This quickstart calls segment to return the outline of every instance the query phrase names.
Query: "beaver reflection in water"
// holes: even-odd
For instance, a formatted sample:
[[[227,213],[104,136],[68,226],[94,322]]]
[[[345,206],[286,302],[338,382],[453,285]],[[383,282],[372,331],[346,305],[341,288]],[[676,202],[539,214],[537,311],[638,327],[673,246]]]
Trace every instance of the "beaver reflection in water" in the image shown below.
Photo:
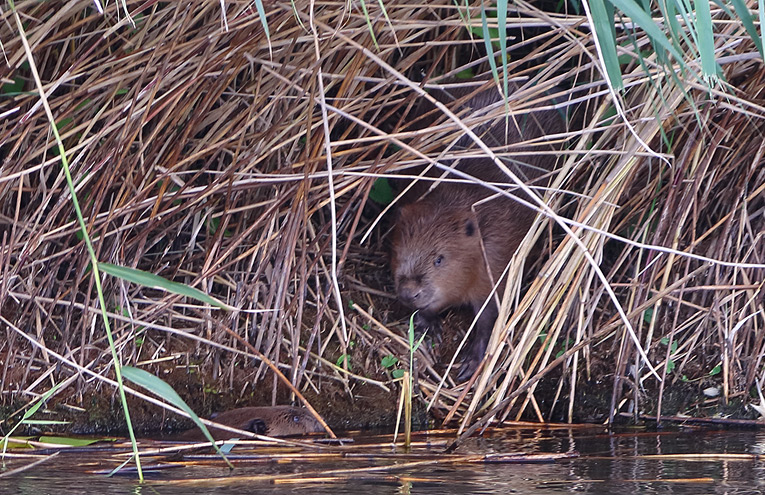
[[[230,410],[214,415],[211,419],[217,423],[260,435],[275,437],[296,436],[325,431],[320,423],[309,413],[307,409],[289,406],[273,406],[269,407],[247,407]],[[198,428],[194,428],[183,433],[179,439],[189,441],[202,441],[207,440]],[[210,432],[215,440],[224,440],[238,436],[235,433],[216,428],[209,428]]]
[[[532,224],[536,212],[508,197],[501,196],[476,205],[477,202],[495,194],[491,189],[477,185],[443,182],[422,198],[400,208],[394,229],[392,242],[391,265],[398,297],[403,303],[417,310],[415,325],[420,333],[427,330],[431,334],[440,332],[439,313],[451,307],[470,306],[475,316],[489,297],[493,288]],[[499,123],[475,130],[489,146],[494,147],[521,142],[565,131],[563,118],[554,110],[545,110],[514,117],[506,128],[504,119]],[[458,380],[463,381],[472,375],[483,358],[498,312],[497,304],[492,296],[478,318],[460,368]],[[551,153],[517,154],[507,166],[522,179],[532,182],[554,167],[556,156]],[[490,158],[462,158],[451,162],[451,166],[485,181],[507,183],[509,179]],[[454,111],[482,109],[492,104],[503,105],[497,90],[482,91]],[[554,151],[554,145],[532,147],[513,147],[512,151]],[[476,147],[466,135],[458,141],[457,147]],[[459,89],[453,96],[459,97],[468,93]],[[515,192],[516,196],[529,200],[524,194]],[[460,178],[450,173],[447,178]],[[499,285],[500,298],[503,285]]]

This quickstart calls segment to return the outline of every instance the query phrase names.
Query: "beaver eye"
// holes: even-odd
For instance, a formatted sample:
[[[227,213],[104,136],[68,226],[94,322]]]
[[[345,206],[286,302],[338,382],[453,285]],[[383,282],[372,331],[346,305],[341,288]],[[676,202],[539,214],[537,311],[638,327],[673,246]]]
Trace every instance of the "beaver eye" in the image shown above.
[[[443,261],[443,255],[439,255],[434,261],[434,266],[436,266],[437,267],[441,265]]]
[[[295,423],[299,423],[300,421],[300,417],[298,415],[294,415],[292,418],[293,422]]]

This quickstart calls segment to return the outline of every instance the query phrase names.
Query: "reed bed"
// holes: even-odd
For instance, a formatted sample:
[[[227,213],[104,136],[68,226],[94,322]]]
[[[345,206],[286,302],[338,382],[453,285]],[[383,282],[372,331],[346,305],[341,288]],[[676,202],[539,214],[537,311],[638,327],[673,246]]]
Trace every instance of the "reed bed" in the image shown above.
[[[207,292],[237,309],[228,313],[162,291],[106,277],[104,284],[121,362],[155,371],[198,368],[205,381],[243,401],[250,393],[277,401],[289,399],[265,364],[242,345],[242,338],[279,367],[291,383],[317,401],[332,390],[350,398],[359,387],[373,388],[395,405],[397,384],[379,362],[387,354],[406,361],[406,310],[396,304],[387,268],[388,232],[395,208],[369,199],[381,177],[396,185],[417,166],[443,158],[444,148],[463,130],[441,115],[429,129],[419,129],[411,117],[422,97],[418,85],[452,82],[467,69],[486,78],[488,67],[482,40],[469,37],[464,22],[480,26],[479,7],[464,20],[451,2],[399,1],[386,6],[387,22],[378,4],[367,3],[374,39],[359,5],[336,2],[307,2],[268,2],[269,38],[251,2],[201,2],[134,2],[106,4],[102,15],[90,1],[16,2],[73,170],[77,192],[100,261],[141,269]],[[482,367],[468,384],[454,384],[444,369],[450,358],[419,351],[415,375],[421,399],[437,417],[466,426],[478,419],[613,419],[622,412],[676,414],[661,407],[667,391],[717,387],[721,400],[746,399],[763,379],[765,183],[763,152],[762,62],[743,28],[713,11],[719,55],[726,82],[710,91],[694,78],[674,79],[646,58],[642,67],[634,50],[647,45],[643,34],[623,49],[625,91],[617,96],[605,85],[585,16],[547,13],[517,1],[509,17],[515,36],[508,70],[521,86],[508,107],[517,118],[544,107],[573,114],[568,132],[546,138],[563,144],[550,188],[539,192],[551,210],[539,217],[500,287],[501,315]],[[10,10],[3,10],[0,31],[4,56],[0,110],[0,312],[5,338],[0,342],[2,402],[38,396],[53,383],[66,383],[57,393],[64,402],[81,407],[112,371],[86,254],[51,135]],[[583,387],[599,391],[608,399],[585,411]],[[544,246],[533,268],[524,271],[524,255]],[[504,123],[504,107],[485,117]],[[319,412],[331,410],[331,401],[321,401]]]

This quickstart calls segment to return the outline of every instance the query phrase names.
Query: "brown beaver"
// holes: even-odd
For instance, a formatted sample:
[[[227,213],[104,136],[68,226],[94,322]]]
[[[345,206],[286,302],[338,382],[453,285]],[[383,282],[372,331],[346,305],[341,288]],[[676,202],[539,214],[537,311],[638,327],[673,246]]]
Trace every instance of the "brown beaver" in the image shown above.
[[[401,208],[393,232],[391,263],[397,294],[402,302],[418,310],[414,320],[418,332],[440,333],[439,313],[451,307],[469,305],[477,315],[531,225],[536,212],[503,195],[473,207],[476,202],[496,193],[490,189],[476,185],[443,182],[422,198]],[[484,134],[481,138],[490,146],[516,143],[564,131],[565,127],[562,116],[552,109],[518,117],[506,127],[505,120],[476,131]],[[478,319],[463,360],[458,378],[461,381],[471,376],[482,359],[498,313],[498,308],[493,297]],[[547,154],[522,154],[506,165],[520,177],[532,182],[554,167],[555,155]],[[468,158],[450,162],[451,166],[485,181],[508,183],[508,178],[490,158]],[[451,109],[456,113],[468,109],[481,109],[502,99],[494,89],[478,93],[460,107]],[[555,145],[513,148],[520,151],[539,150],[555,150]],[[476,147],[466,135],[456,145]],[[461,95],[436,96],[441,100],[455,99]]]
[[[247,407],[234,409],[214,415],[211,419],[217,423],[261,435],[265,435],[273,437],[294,436],[325,431],[320,423],[309,413],[307,409],[289,406],[272,406],[270,407]],[[207,439],[197,427],[180,434],[179,440],[194,441],[203,441]],[[215,440],[223,440],[236,437],[235,433],[216,428],[210,428],[210,432]]]

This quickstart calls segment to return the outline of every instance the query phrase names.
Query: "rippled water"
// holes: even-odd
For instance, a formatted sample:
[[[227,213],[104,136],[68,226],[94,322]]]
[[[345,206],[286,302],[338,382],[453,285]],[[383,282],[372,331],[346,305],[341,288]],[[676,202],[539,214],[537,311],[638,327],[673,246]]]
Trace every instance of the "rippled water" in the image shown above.
[[[235,449],[231,457],[237,469],[230,471],[218,462],[192,457],[162,459],[163,464],[172,464],[174,468],[149,475],[144,486],[128,475],[109,478],[93,472],[113,468],[117,461],[114,450],[66,452],[30,470],[0,479],[0,493],[31,494],[112,494],[123,493],[168,494],[195,493],[240,494],[248,493],[361,494],[367,495],[397,493],[443,494],[545,494],[549,493],[648,494],[748,494],[765,493],[764,463],[754,458],[765,450],[765,434],[751,431],[718,431],[692,430],[652,433],[638,431],[609,434],[599,429],[550,430],[542,429],[505,429],[469,441],[458,450],[459,454],[511,453],[557,453],[578,452],[579,457],[546,464],[520,464],[452,463],[445,457],[433,459],[423,456],[442,453],[444,438],[429,438],[437,446],[415,449],[416,457],[395,460],[383,458],[394,451],[388,447],[358,449],[359,445],[380,439],[356,438],[353,457],[328,456],[328,452],[319,458],[304,457],[290,460],[280,451],[272,449]],[[29,462],[21,459],[6,459],[0,474]],[[389,466],[405,462],[431,462],[405,468]],[[659,457],[673,454],[686,454],[679,458]],[[271,457],[282,453],[278,463]],[[737,459],[733,454],[748,454]],[[700,454],[717,456],[700,458]],[[387,470],[374,469],[389,465]]]

